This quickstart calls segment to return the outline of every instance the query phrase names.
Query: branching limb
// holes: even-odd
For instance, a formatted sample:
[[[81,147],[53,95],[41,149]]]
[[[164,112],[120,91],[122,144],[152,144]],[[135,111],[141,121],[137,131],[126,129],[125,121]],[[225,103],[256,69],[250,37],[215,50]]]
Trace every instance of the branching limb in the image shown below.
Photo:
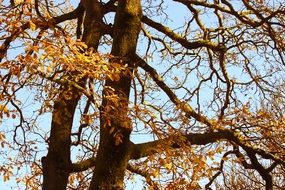
[[[219,58],[219,62],[221,69],[222,72],[226,82],[226,90],[225,101],[221,109],[221,112],[219,118],[221,120],[223,119],[225,112],[225,111],[228,107],[230,104],[230,99],[231,89],[232,87],[230,79],[228,74],[227,71],[225,64],[226,64],[225,61],[225,52],[221,52]]]
[[[210,41],[208,40],[200,40],[192,42],[190,42],[186,39],[177,34],[169,28],[165,26],[160,23],[156,22],[145,16],[142,17],[142,22],[146,24],[164,34],[173,40],[178,42],[179,43],[184,47],[190,50],[193,49],[201,48],[202,47],[206,47],[211,49],[214,51],[224,51],[225,49],[225,48],[222,44],[218,44]]]
[[[180,148],[184,145],[205,145],[207,144],[225,140],[230,139],[228,140],[233,139],[232,140],[236,139],[232,131],[228,130],[220,130],[219,132],[197,133],[190,133],[185,135],[183,134],[174,135],[167,138],[139,144],[135,144],[133,147],[132,159],[137,159],[148,156],[153,155],[153,154],[162,152],[167,149],[171,149]]]
[[[256,154],[253,150],[246,148],[245,149],[245,150],[250,159],[252,165],[258,172],[266,183],[266,190],[271,190],[273,188],[273,184],[272,177],[269,173],[259,162],[255,154]]]
[[[155,154],[160,153],[168,149],[176,149],[186,145],[204,145],[221,141],[226,141],[231,142],[241,147],[248,152],[252,154],[256,154],[260,155],[263,159],[270,159],[285,167],[285,161],[282,159],[262,149],[256,148],[253,147],[240,139],[238,134],[231,130],[227,129],[220,129],[216,132],[196,133],[181,134],[173,135],[167,138],[139,144],[134,144],[132,149],[133,149],[131,159],[137,159]]]
[[[188,117],[192,117],[196,119],[198,121],[210,127],[213,127],[214,125],[208,118],[194,111],[194,110],[188,103],[180,101],[180,100],[176,95],[167,85],[159,75],[156,70],[146,63],[143,59],[138,56],[136,56],[136,58],[137,64],[147,72],[149,73],[151,77],[156,83],[168,96],[173,103],[184,112],[185,112]]]

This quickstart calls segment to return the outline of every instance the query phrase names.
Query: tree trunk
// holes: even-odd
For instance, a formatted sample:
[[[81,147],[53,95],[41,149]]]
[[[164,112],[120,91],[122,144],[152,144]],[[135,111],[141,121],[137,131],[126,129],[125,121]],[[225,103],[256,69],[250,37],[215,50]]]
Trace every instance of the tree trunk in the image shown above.
[[[95,168],[90,187],[90,190],[109,190],[114,189],[118,190],[123,189],[123,183],[125,172],[130,156],[130,142],[129,137],[132,129],[128,117],[128,102],[131,84],[131,74],[128,74],[122,71],[119,80],[111,80],[110,78],[106,80],[103,96],[102,105],[100,112],[101,119],[100,122],[100,141]],[[137,41],[141,26],[140,20],[142,15],[141,10],[140,0],[119,0],[114,25],[112,53],[114,58],[110,60],[110,64],[116,63],[122,66],[128,64],[129,73],[130,73],[135,65],[133,61],[133,57],[136,51]],[[108,97],[108,95],[115,95],[118,99],[117,104]]]
[[[52,119],[49,147],[47,156],[42,158],[43,172],[43,190],[66,190],[67,185],[68,183],[69,171],[71,164],[70,156],[71,138],[71,134],[73,119],[76,107],[80,98],[81,94],[78,90],[70,85],[66,84],[61,86],[60,93],[58,99],[55,101]],[[84,0],[81,5],[83,10],[82,15],[85,10],[85,18],[83,22],[84,30],[82,37],[82,41],[86,43],[88,47],[91,47],[95,50],[97,50],[100,39],[104,32],[103,29],[104,23],[103,25],[101,10],[101,5],[98,1],[88,0]],[[86,80],[83,78],[80,83],[81,86],[84,86]],[[70,76],[70,80],[73,81],[74,77]],[[76,73],[73,74],[76,76]]]
[[[71,138],[70,140],[71,132],[71,127],[73,122],[73,118],[76,106],[78,101],[81,95],[74,90],[71,99],[68,99],[68,92],[67,87],[62,89],[62,94],[61,92],[57,100],[54,104],[54,108],[52,120],[50,137],[48,153],[47,156],[42,158],[43,170],[43,190],[65,190],[67,183],[69,174],[68,169],[71,163],[70,156],[70,152]]]

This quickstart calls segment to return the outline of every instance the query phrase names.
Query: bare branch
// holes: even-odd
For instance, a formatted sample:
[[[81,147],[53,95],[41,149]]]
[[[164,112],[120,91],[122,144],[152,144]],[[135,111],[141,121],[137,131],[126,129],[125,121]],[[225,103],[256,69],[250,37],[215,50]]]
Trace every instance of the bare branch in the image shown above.
[[[178,42],[184,47],[190,50],[193,49],[195,49],[203,47],[207,47],[213,50],[214,51],[224,51],[225,49],[224,45],[215,43],[208,40],[200,40],[192,42],[190,42],[186,39],[175,33],[169,28],[165,26],[160,23],[154,21],[145,16],[142,17],[142,22],[152,27],[166,35],[173,40]]]
[[[181,102],[177,96],[174,93],[166,84],[156,71],[156,70],[146,63],[143,59],[138,56],[136,56],[136,58],[137,64],[147,72],[149,73],[152,78],[156,83],[168,96],[173,103],[179,108],[186,113],[188,117],[192,117],[196,119],[198,121],[210,127],[213,127],[214,125],[208,118],[194,111],[194,109],[186,102]]]

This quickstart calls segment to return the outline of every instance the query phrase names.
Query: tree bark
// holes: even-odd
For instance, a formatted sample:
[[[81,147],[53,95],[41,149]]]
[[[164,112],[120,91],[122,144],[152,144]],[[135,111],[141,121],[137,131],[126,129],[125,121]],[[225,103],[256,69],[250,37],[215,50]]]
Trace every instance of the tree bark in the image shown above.
[[[71,99],[68,99],[68,92],[67,88],[62,88],[62,93],[59,94],[59,98],[54,104],[54,109],[52,119],[50,138],[49,147],[47,156],[42,158],[43,170],[43,190],[65,190],[67,185],[68,179],[69,174],[68,169],[71,164],[70,156],[71,134],[71,129],[76,106],[81,95],[74,90]]]
[[[110,78],[106,80],[105,85],[100,113],[100,142],[94,172],[90,186],[90,190],[110,190],[114,189],[118,190],[123,189],[123,181],[126,168],[131,155],[131,143],[129,137],[132,130],[127,114],[128,112],[128,102],[131,84],[131,74],[128,74],[122,71],[120,75],[120,79],[116,81]],[[141,26],[141,21],[140,21],[142,13],[140,2],[140,0],[122,0],[118,2],[118,6],[115,17],[113,39],[112,54],[114,58],[110,60],[110,64],[116,63],[122,66],[128,64],[129,73],[130,73],[135,65],[133,59],[136,51],[137,41]],[[108,97],[109,94],[115,95],[118,99],[118,103],[116,106]],[[110,106],[111,105],[116,108],[111,109]]]
[[[43,172],[43,190],[66,190],[71,165],[72,165],[70,158],[71,138],[71,132],[73,124],[73,119],[76,107],[80,98],[81,94],[76,88],[66,84],[61,86],[58,98],[54,104],[54,109],[52,114],[52,118],[50,138],[49,147],[47,156],[42,158]],[[83,25],[84,29],[82,37],[82,41],[90,48],[91,47],[95,50],[97,50],[100,39],[104,33],[104,24],[102,20],[101,5],[98,1],[88,0],[84,0],[81,2],[85,13],[85,17]],[[82,78],[79,85],[84,86],[86,79]],[[73,81],[75,77],[69,76],[70,80]],[[76,76],[77,73],[72,73]]]

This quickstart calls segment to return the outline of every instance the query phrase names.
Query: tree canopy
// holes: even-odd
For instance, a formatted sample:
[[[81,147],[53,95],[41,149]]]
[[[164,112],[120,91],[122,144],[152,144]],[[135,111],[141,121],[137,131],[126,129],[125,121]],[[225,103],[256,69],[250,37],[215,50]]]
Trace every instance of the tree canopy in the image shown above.
[[[285,189],[285,93],[284,89],[285,63],[285,6],[283,0],[113,0],[80,0],[73,2],[62,0],[53,1],[41,0],[1,0],[0,5],[0,144],[0,171],[3,181],[14,181],[12,185],[22,189],[37,189],[50,190],[81,189],[98,190],[125,189],[141,181],[146,189]]]

